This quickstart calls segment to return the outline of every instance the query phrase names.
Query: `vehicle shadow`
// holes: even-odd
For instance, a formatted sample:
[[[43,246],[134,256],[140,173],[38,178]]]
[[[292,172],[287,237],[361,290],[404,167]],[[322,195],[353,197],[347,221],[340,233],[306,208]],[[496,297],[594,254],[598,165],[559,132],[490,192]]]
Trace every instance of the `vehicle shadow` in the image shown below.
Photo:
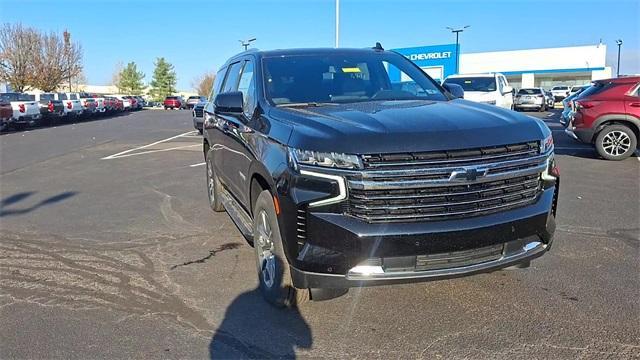
[[[269,304],[263,299],[259,288],[239,295],[227,309],[224,319],[212,338],[209,347],[210,359],[238,359],[296,358],[295,350],[299,348],[308,349],[312,344],[312,336],[310,328],[296,308],[279,309]]]
[[[57,195],[52,196],[37,203],[31,206],[15,209],[6,209],[6,207],[16,204],[32,196],[36,192],[31,191],[27,192],[23,192],[14,194],[3,199],[0,203],[0,217],[22,215],[36,210],[41,207],[54,204],[65,200],[78,194],[76,193],[78,192],[72,191],[63,192]]]

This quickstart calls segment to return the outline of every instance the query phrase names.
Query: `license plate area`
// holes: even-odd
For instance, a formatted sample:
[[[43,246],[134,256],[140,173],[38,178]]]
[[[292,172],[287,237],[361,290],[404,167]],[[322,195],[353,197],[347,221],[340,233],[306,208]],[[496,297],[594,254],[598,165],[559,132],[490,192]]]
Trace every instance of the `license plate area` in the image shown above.
[[[425,271],[460,267],[472,265],[500,259],[503,255],[504,251],[504,244],[497,244],[490,246],[474,249],[450,252],[413,256],[394,257],[382,258],[382,264],[385,272]]]

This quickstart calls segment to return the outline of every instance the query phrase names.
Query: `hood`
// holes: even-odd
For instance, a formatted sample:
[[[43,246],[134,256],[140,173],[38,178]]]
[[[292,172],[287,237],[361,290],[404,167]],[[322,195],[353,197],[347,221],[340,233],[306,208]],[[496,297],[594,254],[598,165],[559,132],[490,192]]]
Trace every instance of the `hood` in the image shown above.
[[[450,101],[380,101],[301,108],[272,108],[269,114],[273,119],[292,124],[293,130],[288,142],[289,146],[306,150],[329,151],[356,154],[450,150],[509,144],[540,140],[549,135],[550,131],[542,121],[532,117],[490,105],[480,104],[464,100]]]

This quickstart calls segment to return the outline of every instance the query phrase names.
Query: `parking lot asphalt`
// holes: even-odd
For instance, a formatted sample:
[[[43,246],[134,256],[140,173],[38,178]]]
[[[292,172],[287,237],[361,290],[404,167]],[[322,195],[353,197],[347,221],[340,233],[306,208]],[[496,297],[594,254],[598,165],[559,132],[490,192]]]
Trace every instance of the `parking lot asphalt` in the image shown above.
[[[635,156],[617,163],[598,159],[594,150],[565,136],[558,122],[559,111],[529,114],[544,119],[554,131],[561,181],[557,232],[552,250],[525,270],[502,271],[451,280],[350,290],[346,296],[283,311],[265,304],[258,291],[253,252],[225,213],[214,213],[208,208],[200,137],[193,130],[189,111],[145,111],[106,119],[5,134],[0,139],[0,358],[269,358],[274,357],[476,359],[640,358],[640,185],[640,160]]]

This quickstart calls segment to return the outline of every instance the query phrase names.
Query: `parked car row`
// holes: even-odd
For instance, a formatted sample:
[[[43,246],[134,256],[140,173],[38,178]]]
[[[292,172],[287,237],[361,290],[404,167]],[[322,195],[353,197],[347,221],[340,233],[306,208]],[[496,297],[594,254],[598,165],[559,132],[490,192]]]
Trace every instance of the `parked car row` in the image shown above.
[[[623,160],[632,155],[638,148],[638,138],[640,134],[640,76],[631,76],[593,81],[592,85],[587,88],[576,91],[576,95],[569,101],[570,109],[566,115],[567,126],[566,133],[575,139],[585,143],[594,145],[599,155],[608,160]]]
[[[81,119],[102,115],[131,110],[141,110],[145,105],[145,101],[141,96],[119,95],[103,95],[83,93],[71,93],[60,92],[56,93],[39,93],[35,94],[17,93],[0,93],[0,132],[10,128],[21,128],[45,125],[54,125],[62,121]]]
[[[443,84],[453,84],[461,86],[464,91],[465,99],[481,103],[496,105],[497,106],[518,111],[525,110],[545,111],[554,107],[557,101],[561,101],[581,90],[585,86],[563,86],[565,85],[554,86],[551,90],[547,90],[541,87],[522,88],[517,91],[509,84],[506,76],[500,73],[485,73],[483,74],[464,74],[450,75],[444,80]]]

